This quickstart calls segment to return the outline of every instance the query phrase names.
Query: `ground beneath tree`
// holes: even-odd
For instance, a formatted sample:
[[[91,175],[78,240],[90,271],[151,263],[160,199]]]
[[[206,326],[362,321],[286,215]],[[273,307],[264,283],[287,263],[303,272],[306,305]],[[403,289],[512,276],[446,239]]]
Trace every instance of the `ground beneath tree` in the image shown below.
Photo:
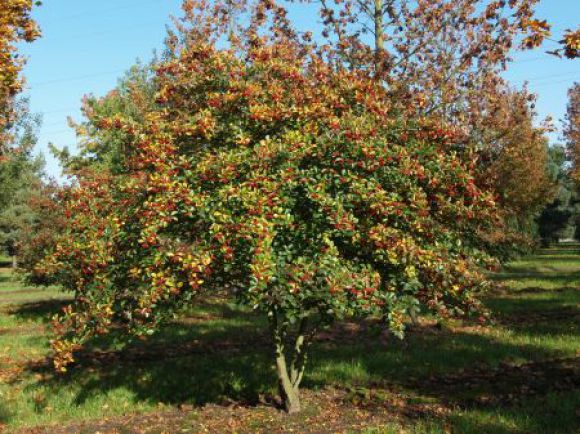
[[[147,415],[130,415],[59,426],[48,426],[17,431],[23,433],[104,433],[251,432],[260,433],[315,432],[344,432],[346,426],[350,432],[362,431],[370,426],[380,428],[387,419],[391,430],[395,421],[402,427],[407,423],[418,418],[443,418],[462,408],[492,406],[514,406],[526,398],[544,395],[550,391],[565,391],[580,388],[580,357],[514,365],[507,364],[493,369],[479,367],[451,375],[435,376],[417,385],[420,390],[429,391],[442,399],[429,399],[419,395],[413,396],[398,386],[367,387],[354,389],[325,388],[317,391],[304,390],[303,397],[305,410],[302,414],[289,416],[279,410],[274,398],[265,396],[257,405],[249,406],[236,402],[208,405],[197,409],[190,406],[181,406],[177,409],[163,410]]]
[[[281,411],[273,387],[269,338],[257,316],[218,301],[198,308],[151,340],[119,348],[106,341],[79,354],[78,363],[64,378],[54,375],[47,354],[46,330],[48,319],[66,303],[58,293],[29,290],[0,277],[0,432],[31,433],[199,433],[203,432],[310,433],[364,432],[447,433],[509,433],[580,432],[580,362],[578,325],[580,316],[580,249],[547,252],[548,261],[541,255],[515,264],[485,301],[495,314],[492,322],[486,325],[456,321],[441,324],[425,317],[412,326],[403,342],[381,331],[376,322],[343,323],[319,334],[302,393],[303,413],[290,416]]]
[[[484,365],[459,370],[451,374],[435,375],[419,380],[394,383],[383,382],[355,388],[325,387],[316,391],[305,389],[303,393],[304,410],[301,414],[289,416],[282,412],[275,396],[260,396],[257,403],[234,401],[206,405],[200,408],[185,404],[169,410],[162,406],[155,413],[120,416],[58,426],[54,425],[16,431],[22,433],[97,433],[250,432],[274,433],[299,432],[344,432],[346,426],[350,432],[362,431],[371,426],[379,429],[388,419],[388,430],[393,429],[393,423],[401,427],[417,419],[444,419],[454,412],[466,409],[503,406],[514,407],[526,399],[543,396],[551,392],[563,392],[580,389],[580,356],[520,364],[502,363],[494,368]],[[194,343],[176,348],[155,347],[125,352],[96,352],[83,354],[80,363],[104,367],[118,363],[154,363],[164,358],[175,358],[208,351],[215,351],[225,354],[242,350],[239,346],[231,342],[216,342],[210,349]],[[463,326],[455,326],[451,329],[441,331],[430,322],[424,322],[417,326],[428,328],[431,333],[458,333]],[[355,340],[358,330],[364,330],[364,326],[351,324],[343,327]],[[38,372],[46,371],[48,361],[43,359],[28,366]],[[323,334],[321,341],[334,342],[342,334],[338,331]],[[266,339],[258,345],[268,345]],[[471,331],[474,326],[464,326]]]

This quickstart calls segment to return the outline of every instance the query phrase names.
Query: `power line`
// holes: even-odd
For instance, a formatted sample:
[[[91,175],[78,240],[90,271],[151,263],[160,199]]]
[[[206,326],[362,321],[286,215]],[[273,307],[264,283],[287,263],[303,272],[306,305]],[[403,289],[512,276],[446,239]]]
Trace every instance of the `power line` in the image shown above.
[[[41,87],[54,84],[65,82],[82,80],[86,79],[115,74],[126,71],[128,69],[124,68],[125,69],[119,69],[111,71],[97,73],[70,77],[45,81],[44,82],[30,83],[30,87],[33,88]]]
[[[75,76],[65,78],[43,81],[45,82],[30,83],[30,87],[35,88],[64,82],[81,80],[89,78],[92,78],[109,75],[127,71],[127,68],[113,70],[91,74]],[[534,80],[540,80],[551,79],[556,77],[560,77],[578,74],[580,78],[580,70],[576,70],[574,71],[570,71],[563,73],[540,76],[523,79],[523,81]]]
[[[543,55],[527,59],[515,60],[509,62],[510,65],[534,62],[544,60],[558,60],[558,58],[543,51]]]
[[[544,76],[536,77],[529,78],[529,80],[540,80],[549,79],[557,77],[561,77],[566,76],[579,74],[578,75],[580,78],[580,70],[575,70],[577,71],[571,71],[563,73],[553,74],[548,75]]]
[[[126,24],[125,26],[117,26],[108,28],[108,29],[85,33],[78,33],[70,35],[66,35],[62,37],[54,38],[49,37],[51,36],[43,37],[42,41],[53,43],[64,41],[77,40],[82,39],[86,39],[86,37],[99,36],[110,34],[114,34],[117,30],[121,30],[126,28]],[[147,28],[153,25],[160,24],[160,21],[150,21],[143,23],[131,26],[131,29],[136,29]],[[168,24],[164,23],[166,25]]]
[[[58,122],[55,122],[47,124],[42,124],[42,127],[47,128],[45,127],[50,127],[60,125],[62,125],[63,121],[62,120]]]
[[[74,130],[70,129],[66,129],[68,130],[62,130],[50,131],[42,132],[43,135],[57,135],[61,134],[74,132]]]
[[[525,82],[536,83],[537,81],[541,81],[550,80],[554,78],[571,76],[578,75],[579,75],[580,78],[580,71],[571,71],[569,72],[556,74],[544,75],[546,76],[532,77],[526,78],[513,80],[513,81],[518,82]]]
[[[568,78],[568,79],[561,80],[553,82],[549,82],[537,84],[534,84],[533,87],[540,87],[553,85],[558,84],[567,83],[565,82],[570,82],[571,79]]]
[[[127,4],[109,8],[105,9],[96,10],[83,12],[62,17],[57,18],[59,19],[47,20],[45,24],[60,23],[58,22],[66,21],[89,15],[94,16],[97,14],[111,12],[143,5],[143,4],[152,3],[159,1],[160,0],[139,0]]]
[[[66,108],[58,109],[47,111],[41,111],[40,113],[44,115],[45,114],[50,114],[61,113],[71,111],[75,111],[80,109],[80,107],[78,106],[73,106],[75,107],[70,107]]]
[[[511,61],[508,63],[511,65],[517,64],[524,63],[534,62],[538,60],[542,60],[546,58],[543,56],[539,56],[537,57],[528,59],[524,59]]]

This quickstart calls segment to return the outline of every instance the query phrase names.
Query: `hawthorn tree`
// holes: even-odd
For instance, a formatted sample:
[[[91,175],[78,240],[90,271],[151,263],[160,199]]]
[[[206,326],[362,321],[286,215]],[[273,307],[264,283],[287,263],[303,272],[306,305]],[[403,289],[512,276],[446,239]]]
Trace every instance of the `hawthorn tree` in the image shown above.
[[[385,88],[369,69],[337,67],[329,47],[318,46],[292,29],[283,8],[263,0],[246,8],[250,24],[233,32],[225,2],[189,1],[184,2],[185,20],[167,44],[171,55],[156,68],[156,105],[140,121],[118,114],[100,119],[97,127],[105,133],[122,132],[125,170],[114,172],[82,170],[65,203],[66,227],[52,254],[36,267],[75,293],[75,300],[55,322],[57,336],[52,342],[57,370],[65,370],[77,348],[93,335],[105,333],[115,324],[137,335],[148,335],[174,312],[211,292],[229,286],[239,301],[268,317],[280,392],[287,412],[300,411],[299,391],[310,345],[320,325],[351,317],[383,317],[393,333],[402,337],[407,316],[421,306],[442,317],[480,312],[476,294],[486,285],[480,267],[492,262],[480,248],[479,230],[496,224],[496,210],[492,195],[476,186],[473,161],[465,155],[463,136],[453,125],[427,119],[406,119],[393,105]]]

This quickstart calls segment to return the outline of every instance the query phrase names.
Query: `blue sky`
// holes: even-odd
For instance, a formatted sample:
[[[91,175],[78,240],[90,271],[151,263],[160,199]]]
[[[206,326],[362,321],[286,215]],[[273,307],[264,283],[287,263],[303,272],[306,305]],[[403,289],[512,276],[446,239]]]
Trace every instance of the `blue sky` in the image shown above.
[[[103,95],[115,86],[118,77],[139,59],[147,60],[152,57],[153,50],[162,48],[166,25],[170,23],[170,15],[180,15],[181,0],[44,0],[44,4],[33,13],[43,31],[43,37],[34,43],[22,47],[23,54],[29,58],[25,73],[27,80],[27,94],[30,98],[32,111],[44,115],[38,150],[47,157],[47,174],[58,177],[61,170],[47,150],[49,142],[74,149],[75,137],[67,125],[67,116],[80,119],[80,102],[84,94]],[[518,86],[529,80],[529,89],[539,95],[537,110],[541,117],[552,116],[556,121],[563,118],[567,101],[567,90],[574,81],[580,81],[580,60],[561,60],[548,55],[541,50],[516,54],[514,62],[505,76]],[[580,20],[580,0],[540,0],[538,15],[553,23],[555,35],[560,35],[564,29],[577,27]],[[317,25],[314,17],[297,6],[293,15],[302,22],[300,27]],[[560,136],[558,132],[551,135],[552,142],[556,142]],[[543,49],[551,49],[555,44],[548,41]]]

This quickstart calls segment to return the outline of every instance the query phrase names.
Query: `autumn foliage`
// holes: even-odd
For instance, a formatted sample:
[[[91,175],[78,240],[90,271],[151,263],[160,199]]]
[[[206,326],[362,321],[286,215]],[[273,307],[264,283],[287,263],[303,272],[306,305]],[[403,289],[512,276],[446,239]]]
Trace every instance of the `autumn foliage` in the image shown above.
[[[13,99],[20,92],[22,85],[20,74],[23,62],[17,57],[16,44],[21,41],[31,42],[39,36],[39,31],[34,21],[29,17],[33,4],[40,4],[32,0],[3,0],[0,10],[0,147],[4,146],[7,139],[6,133],[14,119]]]
[[[366,27],[364,2],[324,4],[318,10],[324,19],[326,44],[296,30],[288,20],[286,9],[269,0],[238,4],[236,13],[244,18],[232,22],[232,2],[189,0],[184,3],[185,17],[168,37],[166,57],[155,66],[155,77],[141,77],[101,99],[85,100],[86,123],[77,126],[82,145],[81,158],[68,160],[75,179],[62,202],[66,223],[47,250],[50,254],[33,267],[37,276],[56,281],[76,295],[74,301],[55,321],[55,366],[62,372],[74,361],[74,352],[92,337],[122,328],[137,336],[147,336],[180,309],[211,293],[224,292],[268,317],[280,388],[288,412],[300,410],[299,390],[310,345],[319,327],[344,318],[372,318],[382,322],[393,334],[402,337],[410,317],[421,310],[442,317],[474,315],[485,318],[476,296],[487,284],[482,271],[496,264],[489,253],[493,233],[505,237],[506,217],[536,207],[544,193],[545,143],[541,132],[532,125],[527,94],[508,91],[499,77],[517,35],[528,35],[534,1],[486,2],[433,0],[417,2],[373,2],[381,14],[372,14],[375,42],[369,45],[357,26]],[[454,54],[444,47],[457,46]],[[527,189],[516,188],[523,181]]]
[[[535,99],[526,89],[518,91],[505,87],[494,92],[495,98],[487,98],[486,102],[480,109],[474,129],[473,139],[478,141],[476,146],[480,147],[478,184],[483,188],[495,192],[503,224],[490,239],[499,255],[501,248],[506,255],[533,245],[535,232],[534,222],[540,212],[553,198],[556,192],[556,184],[549,173],[548,143],[545,132],[549,129],[548,125],[536,125],[533,108]]]
[[[475,294],[486,285],[480,269],[491,261],[479,247],[479,230],[496,224],[496,210],[492,195],[476,186],[474,156],[462,141],[464,136],[452,125],[425,119],[406,119],[393,107],[385,89],[370,70],[339,68],[330,59],[333,53],[291,33],[281,14],[262,3],[252,10],[254,23],[234,38],[227,49],[218,44],[230,27],[196,14],[192,2],[186,4],[186,11],[201,20],[170,42],[173,55],[157,67],[157,104],[140,123],[119,114],[95,120],[103,131],[123,131],[127,170],[120,174],[81,172],[66,204],[65,215],[69,222],[53,253],[39,268],[76,293],[75,301],[56,322],[55,364],[62,371],[73,359],[73,351],[93,335],[107,332],[113,326],[123,326],[137,335],[148,335],[169,315],[201,295],[228,288],[243,303],[263,312],[269,318],[281,391],[289,412],[300,409],[298,390],[306,360],[306,350],[319,325],[347,317],[381,317],[392,332],[402,336],[408,316],[421,307],[442,317],[480,313]]]
[[[575,83],[573,87],[568,92],[568,96],[569,100],[567,108],[565,123],[565,128],[564,132],[567,143],[568,157],[572,164],[572,174],[573,178],[580,182],[580,83]]]

